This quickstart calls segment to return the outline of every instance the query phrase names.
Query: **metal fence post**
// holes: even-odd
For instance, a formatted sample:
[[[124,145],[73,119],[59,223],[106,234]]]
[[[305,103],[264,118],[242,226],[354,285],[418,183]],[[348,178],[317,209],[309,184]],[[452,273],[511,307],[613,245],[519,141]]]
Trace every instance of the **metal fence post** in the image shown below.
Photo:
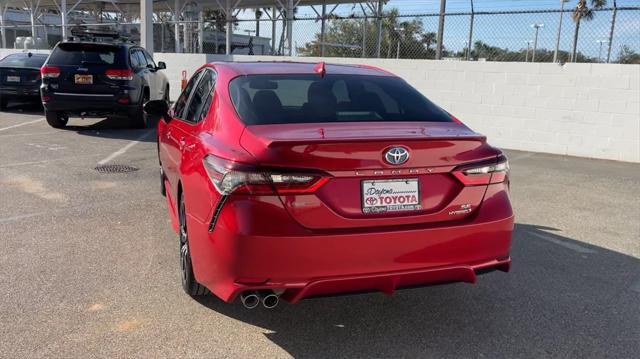
[[[607,61],[607,63],[610,63],[610,61],[612,46],[613,37],[615,28],[617,11],[617,5],[616,0],[614,0],[612,16],[612,19],[610,31],[608,42]]]
[[[362,58],[366,58],[366,44],[367,24],[367,17],[366,15],[363,19],[363,27],[362,46]]]
[[[557,33],[556,45],[554,53],[553,62],[556,63],[558,59],[558,55],[560,43],[562,25],[563,21],[564,11],[564,5],[566,0],[560,0],[561,5],[559,23]]]
[[[382,29],[382,20],[383,4],[384,6],[383,0],[379,0],[378,2],[377,15],[377,28],[376,57],[379,58],[381,57],[381,51]]]
[[[442,59],[443,43],[443,36],[445,17],[446,4],[446,0],[440,0],[440,6],[439,21],[437,37],[436,52],[436,59],[438,60]]]
[[[471,56],[471,51],[473,34],[474,26],[474,5],[473,0],[470,0],[471,8],[470,26],[469,30],[468,45],[466,60],[470,62]]]
[[[320,39],[321,45],[320,43],[321,51],[321,56],[325,56],[325,41],[326,21],[326,1],[323,1],[322,7],[321,20],[321,34]]]

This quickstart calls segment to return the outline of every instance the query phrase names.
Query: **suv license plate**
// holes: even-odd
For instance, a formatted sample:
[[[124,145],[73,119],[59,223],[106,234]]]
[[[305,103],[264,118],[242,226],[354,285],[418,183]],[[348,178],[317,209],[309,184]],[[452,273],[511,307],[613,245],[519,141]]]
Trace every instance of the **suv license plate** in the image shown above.
[[[20,76],[7,76],[6,81],[9,82],[20,82],[21,80]]]
[[[366,180],[361,181],[362,189],[362,210],[364,214],[373,213],[377,213],[407,211],[421,210],[419,183],[417,178],[411,178],[409,179]]]
[[[93,84],[93,76],[91,75],[76,74],[75,77],[75,83],[78,84]]]

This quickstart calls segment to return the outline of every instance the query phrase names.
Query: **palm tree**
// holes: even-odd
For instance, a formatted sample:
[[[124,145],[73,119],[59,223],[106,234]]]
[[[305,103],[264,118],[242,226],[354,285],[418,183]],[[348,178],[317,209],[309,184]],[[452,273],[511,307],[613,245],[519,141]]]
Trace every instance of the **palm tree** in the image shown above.
[[[607,0],[590,0],[591,5],[592,9],[588,7],[587,0],[578,0],[576,7],[573,12],[572,17],[575,23],[575,28],[573,44],[572,51],[572,62],[576,62],[577,46],[580,26],[582,19],[587,21],[592,20],[594,16],[593,9],[598,9],[602,8],[607,5]]]

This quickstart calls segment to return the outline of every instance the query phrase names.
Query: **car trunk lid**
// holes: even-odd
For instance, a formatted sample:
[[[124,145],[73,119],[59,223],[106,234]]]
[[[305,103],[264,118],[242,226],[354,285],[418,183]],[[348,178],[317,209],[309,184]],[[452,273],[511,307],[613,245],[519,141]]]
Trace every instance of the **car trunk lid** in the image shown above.
[[[318,171],[326,174],[331,179],[312,194],[280,195],[282,202],[294,219],[307,228],[321,229],[382,226],[446,221],[464,218],[481,202],[486,186],[466,187],[450,173],[459,165],[495,158],[498,152],[486,143],[485,137],[474,132],[462,124],[438,122],[363,122],[357,123],[299,124],[285,124],[248,126],[241,137],[241,145],[256,158],[260,166],[282,168],[293,170]],[[408,159],[403,164],[394,165],[385,160],[385,152],[393,148],[402,148],[409,152]],[[386,196],[367,195],[371,188],[393,190],[391,201]],[[377,197],[378,201],[392,202],[369,206],[364,203],[368,197]],[[416,202],[406,196],[418,196]],[[399,195],[404,195],[404,203],[397,203],[401,200]]]

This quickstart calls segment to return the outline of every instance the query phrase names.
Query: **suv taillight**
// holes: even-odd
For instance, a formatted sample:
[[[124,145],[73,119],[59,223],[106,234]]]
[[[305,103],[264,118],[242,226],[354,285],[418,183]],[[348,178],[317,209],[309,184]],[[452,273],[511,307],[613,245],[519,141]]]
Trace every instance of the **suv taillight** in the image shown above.
[[[42,79],[53,78],[58,78],[60,74],[60,68],[58,67],[46,65],[42,67],[41,67],[40,71],[41,73]]]
[[[507,179],[510,167],[509,166],[508,159],[503,155],[499,155],[497,161],[487,162],[483,162],[475,164],[461,166],[453,171],[454,176],[464,184],[469,186],[476,185],[484,185],[504,182]]]
[[[252,166],[232,161],[225,160],[216,156],[208,155],[203,160],[204,167],[212,183],[218,192],[223,195],[236,194],[263,195],[312,193],[328,181],[328,178],[316,174],[296,173],[283,173],[278,171],[260,170]]]
[[[108,69],[110,70],[106,70],[105,74],[109,79],[114,80],[132,80],[133,78],[133,70],[129,69]]]

